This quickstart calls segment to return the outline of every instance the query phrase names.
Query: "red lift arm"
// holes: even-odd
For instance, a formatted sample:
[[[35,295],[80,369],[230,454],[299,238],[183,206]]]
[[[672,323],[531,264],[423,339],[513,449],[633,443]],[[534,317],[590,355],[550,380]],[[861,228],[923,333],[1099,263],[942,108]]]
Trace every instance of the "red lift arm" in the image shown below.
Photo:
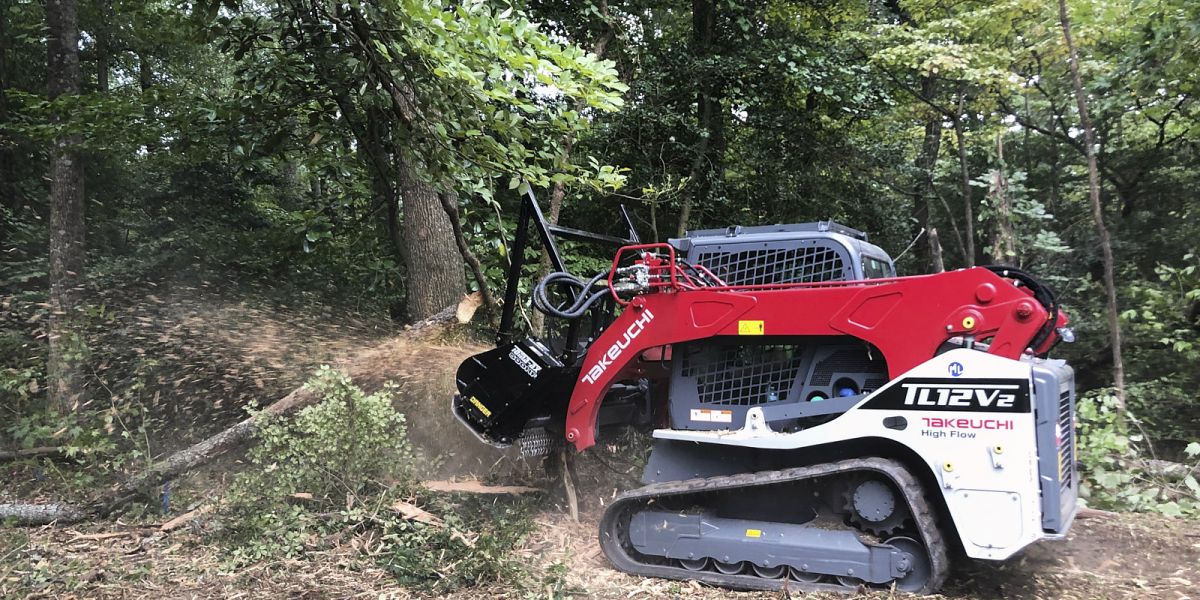
[[[1051,318],[1047,310],[1027,291],[985,268],[979,267],[931,275],[860,281],[759,286],[691,286],[692,278],[677,267],[670,247],[666,260],[643,255],[641,262],[650,266],[650,293],[634,297],[608,329],[590,346],[568,405],[565,438],[579,450],[594,446],[599,405],[613,383],[645,376],[658,365],[640,358],[647,349],[717,336],[761,335],[772,336],[814,336],[847,335],[869,342],[884,355],[892,379],[934,356],[940,345],[954,336],[970,336],[989,343],[988,353],[1014,359],[1022,355]],[[623,248],[614,261],[614,274],[622,253],[666,246],[649,245]],[[1056,336],[1049,336],[1034,351],[1048,351]],[[1066,325],[1066,315],[1058,314],[1056,326]]]

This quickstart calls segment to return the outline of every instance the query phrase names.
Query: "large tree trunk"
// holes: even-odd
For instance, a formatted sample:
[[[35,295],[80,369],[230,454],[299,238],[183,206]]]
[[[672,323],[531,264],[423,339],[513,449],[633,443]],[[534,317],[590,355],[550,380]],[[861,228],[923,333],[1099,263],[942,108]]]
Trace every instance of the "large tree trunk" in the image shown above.
[[[54,140],[50,155],[50,178],[49,277],[50,281],[49,356],[47,365],[48,397],[51,406],[65,412],[72,410],[83,394],[82,374],[75,353],[80,349],[72,325],[80,295],[84,263],[84,182],[79,150],[81,139],[77,134],[59,134]],[[80,72],[76,18],[76,2],[72,0],[47,0],[45,8],[48,30],[48,90],[50,99],[79,93]],[[61,114],[55,114],[55,120],[59,125],[68,120]]]
[[[1121,333],[1115,279],[1115,263],[1111,241],[1100,199],[1100,179],[1097,161],[1095,132],[1089,113],[1079,67],[1079,56],[1073,40],[1070,21],[1065,0],[1058,0],[1059,16],[1070,59],[1069,63],[1073,88],[1085,141],[1089,181],[1089,201],[1096,231],[1100,243],[1104,272],[1104,283],[1112,352],[1114,385],[1119,406],[1124,410],[1125,402],[1125,388]]]
[[[397,169],[403,208],[403,226],[407,264],[408,312],[411,319],[417,320],[429,317],[446,306],[457,303],[465,292],[463,259],[457,248],[452,226],[436,189],[427,181],[420,179],[412,165],[403,159],[397,159]]]

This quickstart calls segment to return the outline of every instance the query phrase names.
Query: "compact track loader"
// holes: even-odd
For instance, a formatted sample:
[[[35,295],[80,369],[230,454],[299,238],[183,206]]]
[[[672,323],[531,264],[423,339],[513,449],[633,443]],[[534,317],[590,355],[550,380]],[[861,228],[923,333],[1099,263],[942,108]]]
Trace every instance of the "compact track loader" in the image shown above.
[[[1064,538],[1076,512],[1073,370],[1064,361],[1047,358],[1053,346],[1073,336],[1051,290],[1024,271],[1005,267],[978,267],[930,275],[896,277],[891,258],[858,231],[829,222],[695,231],[667,243],[641,244],[628,219],[628,240],[547,224],[532,194],[523,203],[496,349],[469,358],[459,368],[452,410],[482,441],[498,446],[517,444],[528,454],[544,454],[561,442],[586,451],[609,427],[638,426],[653,430],[654,445],[639,487],[610,502],[600,524],[601,547],[615,568],[636,575],[685,580],[742,589],[843,590],[866,586],[933,594],[947,577],[950,554],[1000,562],[1039,540]],[[513,340],[518,284],[531,224],[556,270],[533,288],[533,306],[548,315],[548,335]],[[619,246],[610,269],[585,280],[568,273],[555,241],[560,237]]]

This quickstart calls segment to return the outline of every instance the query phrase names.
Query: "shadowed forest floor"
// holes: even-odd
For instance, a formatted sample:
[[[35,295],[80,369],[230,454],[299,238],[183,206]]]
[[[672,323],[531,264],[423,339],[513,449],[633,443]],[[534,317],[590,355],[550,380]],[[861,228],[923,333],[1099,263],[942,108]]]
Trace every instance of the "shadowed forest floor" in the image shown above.
[[[395,337],[359,320],[339,319],[323,327],[305,326],[305,318],[274,307],[267,311],[251,305],[208,302],[199,292],[192,297],[152,306],[154,318],[134,313],[113,317],[127,326],[113,333],[146,343],[163,361],[176,361],[189,380],[180,384],[212,397],[242,398],[266,389],[276,397],[303,379],[315,364],[329,360],[348,371],[359,386],[371,391],[391,380],[401,385],[397,408],[408,416],[411,440],[425,458],[418,470],[424,478],[468,476],[499,483],[537,483],[540,466],[480,444],[447,411],[454,371],[463,358],[483,348],[457,334],[418,339]],[[174,513],[70,526],[0,529],[0,598],[242,598],[442,597],[447,594],[403,586],[377,564],[383,543],[367,532],[322,545],[301,559],[274,560],[236,568],[212,535],[208,514],[166,533],[160,525],[189,508],[218,502],[231,472],[242,467],[230,456],[179,483]],[[1127,514],[1077,521],[1067,542],[1039,544],[1005,564],[960,562],[943,590],[946,598],[1196,598],[1200,580],[1200,522]],[[788,594],[734,593],[697,584],[631,577],[612,570],[599,548],[596,527],[605,501],[619,490],[635,485],[638,477],[637,439],[625,438],[623,447],[600,445],[576,461],[582,515],[578,523],[569,518],[556,488],[537,498],[530,532],[512,553],[525,573],[518,581],[457,589],[450,597],[554,598],[573,597],[624,598],[779,598]],[[0,491],[0,500],[38,491],[27,471],[8,469],[4,474],[15,484]],[[860,597],[890,597],[890,592],[877,591]],[[203,403],[179,407],[203,413]],[[228,386],[224,394],[210,386]]]

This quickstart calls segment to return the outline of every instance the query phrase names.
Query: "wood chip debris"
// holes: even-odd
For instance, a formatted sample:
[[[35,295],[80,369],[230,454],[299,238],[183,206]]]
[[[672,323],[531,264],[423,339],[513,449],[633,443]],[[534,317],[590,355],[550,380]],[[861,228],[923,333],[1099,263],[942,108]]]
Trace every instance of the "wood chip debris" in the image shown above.
[[[465,480],[463,481],[428,481],[421,484],[428,490],[437,492],[458,493],[493,494],[503,494],[514,495],[543,492],[538,488],[506,485],[496,486],[488,486],[476,480]]]
[[[392,509],[406,519],[439,526],[444,525],[444,521],[440,518],[414,505],[404,501],[397,501],[392,505]]]
[[[210,512],[215,509],[215,504],[207,504],[183,514],[168,521],[159,528],[160,532],[169,532],[192,521],[198,517]]]

